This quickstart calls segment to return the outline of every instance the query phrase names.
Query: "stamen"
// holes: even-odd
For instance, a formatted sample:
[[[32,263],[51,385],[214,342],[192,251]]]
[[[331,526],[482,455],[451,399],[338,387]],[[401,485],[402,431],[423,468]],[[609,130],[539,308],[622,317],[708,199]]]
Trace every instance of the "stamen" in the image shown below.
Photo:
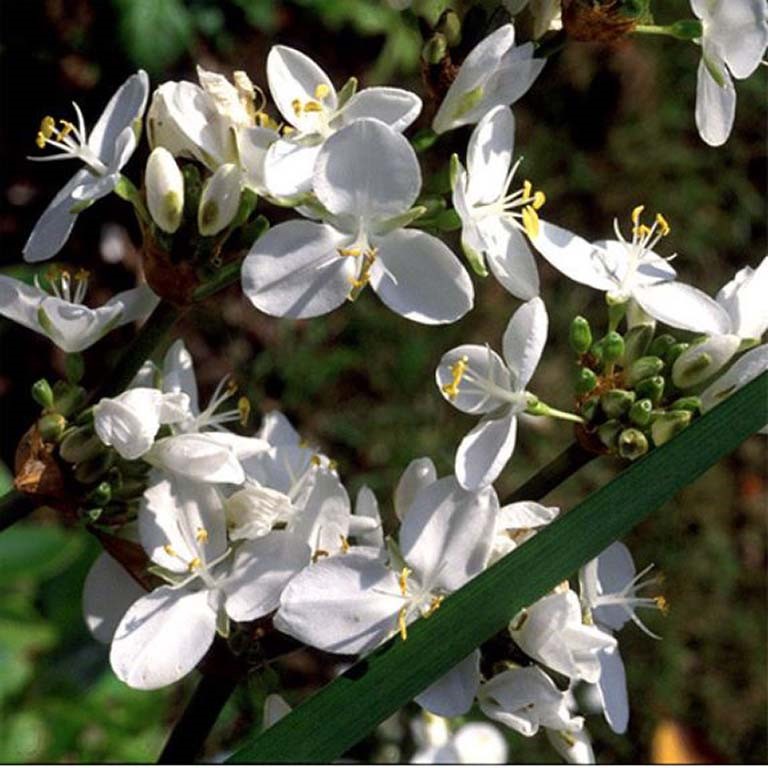
[[[171,545],[167,544],[163,546],[163,550],[164,550],[166,554],[172,557],[178,557],[178,555]]]
[[[440,607],[444,599],[444,596],[433,596],[431,600],[430,604],[426,610],[422,614],[423,618],[428,618],[436,612]]]
[[[199,527],[196,532],[195,537],[196,541],[203,544],[207,543],[209,539],[209,534],[207,530],[201,527]]]
[[[322,83],[317,85],[314,92],[315,98],[319,101],[321,101],[327,97],[330,93],[330,87],[326,84]]]
[[[400,634],[403,641],[407,641],[407,625],[406,621],[407,613],[407,606],[403,606],[400,610],[398,614],[398,626]]]
[[[459,385],[467,370],[469,361],[467,356],[463,356],[449,367],[452,377],[452,381],[448,384],[442,385],[442,390],[449,400],[454,400],[459,392]]]
[[[193,572],[198,569],[202,566],[202,562],[199,557],[195,557],[189,562],[188,567],[189,572]]]
[[[534,206],[530,205],[523,208],[522,217],[523,225],[526,233],[530,239],[535,239],[538,235],[540,227],[539,218]]]
[[[635,227],[638,227],[640,224],[640,217],[645,208],[645,205],[638,205],[632,210],[631,217],[632,222]]]
[[[61,142],[71,133],[76,130],[74,124],[66,120],[58,120],[61,127],[56,136],[56,141]]]
[[[306,113],[318,113],[323,111],[322,105],[316,101],[311,100],[306,102],[303,106],[303,111]]]
[[[292,108],[296,116],[299,117],[302,111],[302,102],[298,99],[294,99],[291,103]]]
[[[659,228],[661,236],[664,237],[670,233],[671,229],[666,219],[661,213],[656,213],[656,223]]]
[[[403,596],[407,596],[407,580],[412,572],[407,566],[404,566],[401,571],[398,580],[400,589]]]
[[[350,545],[348,540],[345,536],[340,534],[341,544],[341,548],[342,552],[346,554],[349,550],[350,549]]]
[[[251,404],[247,397],[243,396],[239,398],[237,407],[240,415],[239,421],[241,426],[245,427],[248,422],[251,410]]]
[[[535,210],[539,210],[546,202],[546,196],[544,192],[538,189],[534,194],[533,201],[532,205]]]
[[[313,454],[310,459],[310,463],[314,466],[316,467],[320,467],[322,463],[322,460],[320,456],[316,454]]]
[[[338,255],[342,257],[359,257],[362,253],[362,249],[358,247],[351,247],[347,248],[337,248]]]
[[[328,462],[328,470],[333,471],[337,470],[338,466],[338,462],[337,461],[333,459],[329,459]]]
[[[668,615],[670,608],[669,603],[663,595],[659,595],[652,598],[661,613],[665,616]]]
[[[326,550],[318,549],[313,554],[311,559],[314,564],[322,557],[326,557],[330,555]]]

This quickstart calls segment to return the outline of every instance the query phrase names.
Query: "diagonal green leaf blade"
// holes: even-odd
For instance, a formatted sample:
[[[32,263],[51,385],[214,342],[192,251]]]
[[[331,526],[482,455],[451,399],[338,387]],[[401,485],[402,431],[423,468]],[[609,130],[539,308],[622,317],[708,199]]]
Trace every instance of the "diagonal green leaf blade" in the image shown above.
[[[670,442],[647,455],[536,536],[445,600],[437,613],[410,626],[407,642],[396,638],[366,657],[267,731],[253,739],[228,760],[232,763],[325,763],[341,756],[378,724],[425,689],[486,640],[502,629],[514,614],[546,593],[646,517],[768,422],[768,371],[691,425]]]

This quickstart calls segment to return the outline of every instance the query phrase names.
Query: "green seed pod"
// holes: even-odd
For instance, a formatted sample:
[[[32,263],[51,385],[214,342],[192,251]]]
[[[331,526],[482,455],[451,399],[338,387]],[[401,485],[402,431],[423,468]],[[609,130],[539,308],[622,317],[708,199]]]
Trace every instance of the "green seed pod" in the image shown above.
[[[647,453],[649,446],[647,438],[640,430],[633,428],[623,430],[619,435],[617,443],[619,455],[623,458],[633,461]]]
[[[109,503],[112,497],[112,489],[109,482],[103,481],[85,497],[88,503],[98,507],[102,507]]]
[[[72,429],[62,441],[59,450],[59,454],[64,461],[74,464],[89,460],[108,450],[90,428],[84,427]]]
[[[664,359],[670,348],[677,343],[676,339],[670,334],[661,334],[653,340],[648,350],[648,354]]]
[[[625,349],[625,345],[623,337],[615,331],[611,331],[605,335],[601,341],[603,348],[603,361],[608,364],[613,363],[620,359],[624,355]]]
[[[598,437],[605,447],[611,449],[615,448],[619,433],[622,431],[622,425],[618,420],[612,419],[605,422],[597,428],[597,433]]]
[[[624,335],[625,349],[622,360],[625,367],[629,366],[636,360],[646,354],[653,337],[654,330],[654,326],[650,324],[641,324],[633,327]]]
[[[653,441],[656,446],[660,446],[667,442],[685,428],[690,423],[692,416],[690,411],[683,410],[660,414],[653,422],[651,426],[651,434]]]
[[[67,421],[61,414],[53,413],[42,416],[37,422],[37,428],[43,440],[47,442],[58,442],[61,438],[67,426]]]
[[[32,398],[41,406],[46,409],[52,409],[54,402],[54,395],[50,385],[46,379],[40,379],[32,385],[31,390]]]
[[[582,395],[587,393],[594,389],[598,382],[596,374],[590,369],[585,367],[580,367],[577,372],[574,387],[577,394]]]
[[[654,405],[658,404],[663,396],[666,382],[663,376],[653,376],[637,382],[634,389],[638,398],[643,399],[649,399]]]
[[[651,419],[651,413],[653,409],[653,402],[649,399],[645,398],[634,403],[630,409],[629,414],[629,418],[632,423],[638,426],[645,426],[649,424]]]
[[[671,368],[679,356],[690,347],[690,344],[684,342],[680,342],[671,346],[664,357],[665,364]]]
[[[581,405],[580,412],[583,417],[588,421],[592,421],[595,417],[597,413],[600,402],[599,397],[595,396],[588,399]]]
[[[686,397],[682,397],[673,402],[669,407],[669,411],[689,411],[692,413],[697,413],[700,411],[702,402],[700,397],[696,396],[688,396]]]
[[[572,321],[570,326],[569,337],[571,347],[573,351],[580,355],[584,354],[589,350],[592,343],[592,335],[590,325],[587,319],[581,316],[577,316]]]
[[[660,373],[664,367],[664,363],[660,358],[653,356],[644,356],[633,362],[627,371],[626,377],[628,385],[633,385],[643,379],[655,376]]]
[[[636,392],[619,389],[615,389],[603,393],[600,398],[600,404],[606,415],[610,418],[617,418],[628,412],[635,401],[636,397]]]

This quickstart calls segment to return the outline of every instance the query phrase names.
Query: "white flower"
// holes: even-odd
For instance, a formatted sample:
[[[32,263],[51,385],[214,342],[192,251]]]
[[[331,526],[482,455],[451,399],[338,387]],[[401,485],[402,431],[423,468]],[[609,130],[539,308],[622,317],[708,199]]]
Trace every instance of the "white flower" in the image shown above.
[[[145,318],[155,307],[160,299],[145,285],[117,294],[98,309],[90,309],[82,304],[87,291],[89,273],[80,269],[72,276],[66,270],[62,270],[54,277],[49,278],[49,291],[44,290],[36,278],[33,286],[7,276],[0,276],[0,315],[48,337],[54,344],[67,353],[81,352],[95,343],[114,328]]]
[[[557,752],[570,764],[592,764],[596,763],[589,733],[585,727],[576,732],[556,730],[547,728],[545,731],[548,739]]]
[[[360,119],[337,132],[324,143],[315,165],[313,184],[318,201],[327,209],[328,223],[295,220],[276,225],[255,243],[244,262],[242,273],[243,290],[255,307],[272,316],[306,318],[327,314],[348,299],[355,299],[368,282],[386,305],[406,318],[429,324],[452,322],[465,314],[473,304],[473,287],[468,275],[451,250],[437,238],[422,232],[400,228],[413,218],[410,210],[420,191],[421,176],[416,154],[406,139],[379,120]]]
[[[698,71],[695,118],[697,127],[703,140],[711,146],[719,146],[725,143],[732,129],[736,104],[736,94],[731,75],[738,79],[747,78],[756,70],[764,56],[768,42],[768,8],[764,0],[691,0],[692,10],[702,22],[702,36],[700,41],[702,53]]]
[[[615,220],[614,225],[617,240],[598,241],[593,244],[562,228],[541,220],[538,234],[531,242],[553,266],[572,280],[606,292],[611,303],[623,303],[632,299],[648,314],[672,327],[703,333],[727,333],[730,323],[727,313],[718,303],[696,288],[676,281],[676,271],[668,264],[672,257],[665,259],[654,252],[653,247],[671,231],[662,214],[657,214],[654,223],[650,227],[640,221],[644,206],[637,206],[632,213],[632,239],[628,242],[623,236]]]
[[[579,679],[589,682],[597,682],[602,672],[598,656],[599,651],[616,647],[617,642],[613,636],[595,626],[583,624],[581,607],[578,596],[571,589],[548,595],[522,611],[511,621],[509,629],[511,637],[525,653],[555,671],[574,679]]]
[[[475,123],[494,107],[501,105],[510,106],[525,94],[544,67],[545,59],[533,59],[534,46],[531,42],[515,47],[515,32],[513,24],[506,24],[481,41],[467,56],[450,86],[433,120],[432,127],[435,132],[442,133],[463,125]]]
[[[583,727],[583,717],[573,717],[569,709],[567,692],[559,690],[550,677],[537,666],[511,669],[496,675],[487,682],[482,684],[477,695],[479,705],[484,714],[527,737],[534,736],[542,726],[559,730],[578,731]]]
[[[710,410],[736,391],[744,386],[768,369],[768,344],[764,344],[748,351],[735,362],[726,373],[705,389],[701,396],[702,403],[701,407],[702,413]]]
[[[113,636],[110,657],[111,664],[118,678],[133,688],[155,689],[179,680],[196,666],[211,645],[217,631],[227,635],[229,621],[250,621],[276,609],[283,586],[308,562],[309,554],[307,544],[283,530],[242,544],[233,550],[228,548],[220,497],[212,486],[177,478],[165,477],[149,486],[138,519],[143,546],[169,583],[139,598],[124,615]]]
[[[67,239],[79,212],[95,201],[112,192],[120,177],[120,171],[129,160],[137,145],[141,119],[146,105],[149,85],[147,74],[141,70],[126,80],[114,95],[88,136],[83,116],[77,104],[73,104],[77,118],[77,125],[65,120],[56,121],[48,115],[43,119],[37,137],[37,144],[41,149],[48,145],[60,150],[60,154],[32,159],[45,160],[76,159],[85,166],[74,175],[54,198],[35,226],[23,250],[24,261],[33,262],[49,259],[59,251]]]
[[[462,440],[456,453],[455,464],[456,476],[463,487],[470,489],[488,485],[496,479],[512,455],[515,445],[518,414],[526,410],[531,396],[526,389],[540,359],[547,337],[548,319],[543,300],[535,297],[517,310],[509,321],[503,337],[504,360],[487,346],[465,345],[455,348],[444,355],[436,371],[436,380],[442,394],[453,406],[466,413],[483,415],[482,421]]]
[[[286,46],[272,46],[267,61],[267,77],[272,98],[290,129],[268,149],[265,161],[265,181],[270,194],[279,197],[290,197],[309,191],[312,185],[313,168],[322,143],[334,133],[355,120],[363,118],[374,118],[382,121],[395,131],[402,132],[413,122],[421,111],[422,103],[418,96],[408,91],[390,87],[373,87],[351,94],[346,89],[339,94],[327,74],[311,59],[300,51]]]
[[[474,129],[468,145],[466,170],[458,163],[453,195],[453,204],[462,221],[462,245],[470,260],[481,271],[485,271],[483,255],[487,258],[491,270],[500,283],[514,296],[526,300],[535,297],[539,291],[539,278],[534,258],[522,232],[535,238],[538,222],[537,209],[544,204],[544,193],[532,189],[530,182],[526,181],[520,190],[507,194],[519,162],[512,165],[514,138],[514,117],[508,107],[499,106],[486,114]]]
[[[424,712],[421,717],[412,721],[411,728],[417,749],[411,760],[411,764],[502,764],[507,761],[507,742],[497,728],[486,722],[471,722],[461,726],[455,733],[451,734],[448,723],[444,718]]]
[[[756,270],[746,266],[717,293],[716,300],[729,316],[730,324],[726,333],[713,335],[701,342],[692,345],[677,358],[672,369],[672,381],[678,388],[688,388],[705,381],[722,369],[739,350],[757,343],[768,328],[768,259],[766,256]]]

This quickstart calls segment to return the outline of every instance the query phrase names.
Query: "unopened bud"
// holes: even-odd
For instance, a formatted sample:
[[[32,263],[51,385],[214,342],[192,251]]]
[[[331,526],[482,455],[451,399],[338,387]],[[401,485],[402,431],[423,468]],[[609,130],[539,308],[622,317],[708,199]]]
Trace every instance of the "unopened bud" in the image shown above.
[[[660,446],[667,442],[685,428],[690,423],[692,416],[691,411],[678,411],[662,413],[654,420],[651,426],[651,434],[653,441],[656,446]]]
[[[615,331],[611,331],[602,339],[603,355],[603,362],[609,364],[613,363],[620,359],[624,354],[625,346],[623,337]]]
[[[664,362],[660,358],[653,356],[645,356],[638,359],[631,364],[627,370],[626,379],[628,384],[632,385],[643,379],[658,375],[664,368]]]
[[[700,412],[702,401],[700,397],[696,396],[686,396],[678,399],[669,406],[669,410],[674,411],[681,411],[679,410],[689,411],[694,414]]]
[[[598,437],[605,447],[611,449],[615,448],[619,433],[622,431],[622,425],[618,420],[612,419],[605,422],[597,428],[597,433]]]
[[[450,47],[456,47],[461,41],[461,35],[462,27],[461,20],[455,11],[449,10],[443,14],[437,29],[440,32],[445,36],[447,42]]]
[[[156,147],[149,156],[146,167],[145,178],[145,185],[148,210],[157,226],[166,233],[173,234],[178,230],[182,220],[184,208],[184,178],[172,154],[165,147]]]
[[[623,359],[623,363],[626,368],[636,360],[646,354],[649,349],[653,336],[654,330],[653,326],[649,324],[641,324],[633,327],[624,335],[625,349]]]
[[[85,363],[82,355],[77,353],[71,353],[66,356],[65,361],[65,373],[68,383],[76,385],[81,381],[85,372]]]
[[[676,38],[684,40],[696,40],[701,38],[703,34],[702,22],[697,19],[683,19],[675,22],[667,27],[668,33]]]
[[[736,352],[741,342],[740,338],[733,334],[715,336],[692,346],[680,354],[672,368],[672,381],[679,389],[686,389],[694,386],[710,378],[723,368]]]
[[[634,461],[647,453],[649,446],[647,438],[640,430],[633,428],[623,430],[619,435],[617,442],[617,447],[619,455],[623,458]]]
[[[61,438],[67,426],[67,421],[63,416],[57,413],[43,415],[37,422],[37,428],[40,435],[45,442],[58,442]]]
[[[635,401],[636,396],[635,392],[619,389],[615,389],[603,393],[600,398],[600,403],[603,410],[609,418],[618,418],[628,411]]]
[[[32,398],[41,406],[46,409],[52,409],[54,402],[54,395],[50,385],[46,379],[40,379],[32,385],[31,390]]]
[[[669,334],[661,334],[654,339],[648,350],[648,354],[664,359],[671,348],[673,346],[677,343],[675,338]]]
[[[412,12],[426,21],[429,26],[434,27],[438,22],[446,6],[446,0],[413,0],[411,7]]]
[[[679,342],[672,345],[664,356],[664,360],[666,365],[671,368],[682,353],[686,351],[690,346],[690,344],[685,342]]]
[[[590,369],[582,367],[577,372],[574,387],[577,394],[582,395],[591,391],[597,386],[598,380],[596,374]]]
[[[573,351],[580,355],[585,354],[589,349],[592,343],[592,335],[590,325],[587,319],[581,316],[577,316],[572,321],[570,326],[569,337],[571,347]]]
[[[241,192],[241,172],[235,164],[229,163],[219,167],[206,183],[203,189],[198,210],[198,230],[202,236],[212,236],[217,234],[227,227],[233,220],[239,208]]]
[[[666,382],[663,376],[653,376],[639,381],[634,387],[637,397],[641,399],[649,399],[654,405],[658,404],[663,396]]]
[[[589,353],[594,357],[597,362],[602,363],[604,358],[604,349],[603,344],[601,340],[592,344]]]
[[[75,428],[67,434],[61,443],[59,450],[61,458],[70,463],[74,464],[85,461],[94,457],[105,451],[105,447],[98,437],[90,428]]]
[[[106,452],[89,459],[81,462],[76,465],[74,473],[75,479],[80,483],[88,485],[101,479],[111,466],[115,456],[114,452]]]
[[[653,408],[653,402],[649,399],[645,398],[634,403],[630,409],[629,414],[629,418],[632,423],[638,426],[645,426],[649,424],[651,419],[651,415]]]
[[[65,416],[69,416],[82,407],[86,400],[86,392],[82,387],[61,381],[57,381],[53,388],[54,400],[53,408],[59,413]]]
[[[581,405],[580,412],[584,419],[591,422],[595,417],[599,406],[599,398],[595,396],[588,399]]]
[[[100,484],[87,495],[86,500],[88,503],[96,507],[102,507],[110,502],[112,495],[112,489],[109,483],[103,480]]]
[[[436,32],[424,45],[422,51],[422,58],[427,64],[436,65],[446,57],[448,52],[448,46],[447,41],[444,35]]]

